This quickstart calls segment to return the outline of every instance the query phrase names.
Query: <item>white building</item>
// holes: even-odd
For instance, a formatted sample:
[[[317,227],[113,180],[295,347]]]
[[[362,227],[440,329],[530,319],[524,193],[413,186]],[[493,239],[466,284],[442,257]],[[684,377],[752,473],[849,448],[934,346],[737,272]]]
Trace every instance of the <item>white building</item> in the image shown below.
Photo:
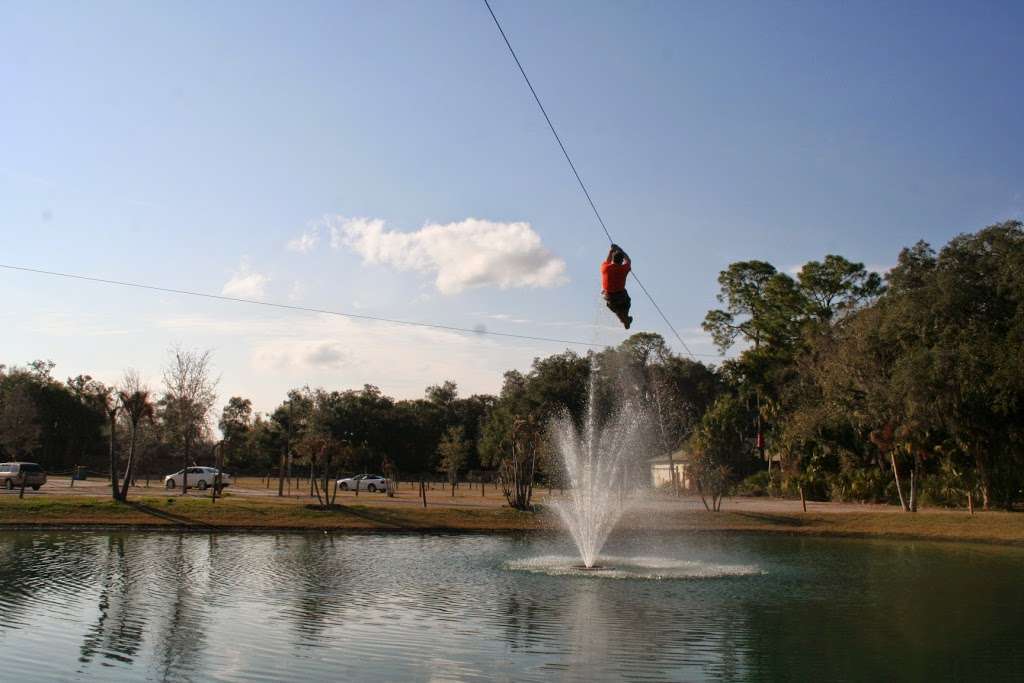
[[[672,454],[670,467],[670,459],[668,455],[657,456],[649,460],[652,486],[656,488],[665,488],[670,487],[672,479],[672,470],[674,467],[676,479],[681,490],[690,490],[694,484],[691,480],[689,463],[690,457],[689,453],[681,449]]]

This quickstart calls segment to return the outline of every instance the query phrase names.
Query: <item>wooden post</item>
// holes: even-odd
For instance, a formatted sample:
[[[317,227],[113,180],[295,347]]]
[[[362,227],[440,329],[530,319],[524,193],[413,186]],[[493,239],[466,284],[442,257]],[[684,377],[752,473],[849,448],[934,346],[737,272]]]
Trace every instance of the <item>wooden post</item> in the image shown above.
[[[421,479],[420,486],[420,491],[422,499],[423,507],[426,508],[427,506],[426,487],[423,481]]]
[[[284,469],[286,454],[285,449],[282,449],[279,457],[278,470],[278,497],[282,497],[284,494]]]
[[[215,476],[214,483],[213,502],[216,502],[217,496],[222,495],[223,483],[222,477],[223,457],[223,440],[214,446],[215,452],[215,466],[217,469],[217,473]]]

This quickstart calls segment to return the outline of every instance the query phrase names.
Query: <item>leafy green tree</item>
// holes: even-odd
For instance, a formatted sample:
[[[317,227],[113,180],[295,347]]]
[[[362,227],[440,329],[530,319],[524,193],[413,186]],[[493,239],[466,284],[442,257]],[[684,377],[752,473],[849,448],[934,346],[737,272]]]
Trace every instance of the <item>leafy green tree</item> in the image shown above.
[[[929,389],[916,395],[923,424],[940,425],[956,445],[972,458],[985,509],[996,502],[1010,508],[1024,485],[1019,427],[1024,421],[1024,369],[1019,350],[1024,322],[1024,230],[1020,221],[1010,221],[952,239],[933,260],[923,247],[903,253],[891,280],[893,291],[906,302],[900,310],[900,340],[908,361],[907,377]]]
[[[234,396],[229,399],[222,412],[218,425],[223,437],[224,461],[225,466],[237,470],[251,470],[254,464],[251,460],[255,450],[252,446],[253,413],[251,400],[242,397]]]
[[[0,446],[8,458],[20,459],[40,446],[41,430],[38,423],[37,410],[25,384],[9,383],[0,394]]]
[[[752,456],[753,449],[748,436],[750,423],[753,417],[742,401],[730,394],[721,395],[704,415],[692,438],[692,469],[699,493],[706,510],[719,512],[723,497],[727,495],[735,481],[752,470],[754,463]],[[707,497],[712,501],[709,506]]]
[[[464,436],[464,429],[460,426],[450,426],[445,432],[438,446],[439,469],[446,474],[451,488],[451,494],[453,497],[458,478],[459,472],[465,465],[470,447]]]
[[[876,273],[867,271],[862,263],[851,262],[841,256],[829,254],[822,262],[814,261],[806,263],[797,274],[798,287],[804,298],[806,313],[809,319],[820,324],[829,324],[839,315],[851,312],[874,301],[884,290],[881,277]]]
[[[736,262],[720,273],[718,280],[721,290],[717,297],[726,307],[709,311],[702,326],[712,337],[716,344],[723,352],[728,349],[739,339],[749,342],[757,350],[764,344],[785,345],[798,335],[799,320],[797,316],[803,302],[795,282],[788,275],[778,272],[771,264],[761,261]]]

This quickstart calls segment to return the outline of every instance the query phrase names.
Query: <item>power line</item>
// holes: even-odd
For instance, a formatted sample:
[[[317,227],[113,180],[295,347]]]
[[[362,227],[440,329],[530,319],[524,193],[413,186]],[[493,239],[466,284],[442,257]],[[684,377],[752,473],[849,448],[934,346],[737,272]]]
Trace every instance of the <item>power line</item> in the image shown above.
[[[610,243],[615,243],[585,184],[577,170],[559,135],[528,76],[490,4],[489,0],[483,0],[509,51],[532,94],[552,133],[572,171],[592,210]],[[689,355],[696,357],[637,275],[635,271],[631,270],[632,275],[661,317]]]
[[[96,283],[141,289],[238,303],[242,303],[274,308],[321,314],[400,325],[422,327],[463,333],[482,334],[525,340],[594,347],[599,347],[603,345],[579,341],[476,329],[434,323],[410,321],[383,317],[265,301],[174,288],[53,271],[4,264],[0,264],[0,268],[49,276],[66,278]]]
[[[428,328],[469,334],[493,336],[523,340],[572,345],[600,349],[603,345],[580,341],[467,328],[436,323],[410,321],[324,309],[235,297],[181,289],[54,271],[4,264],[0,264],[0,268],[9,270],[96,283],[182,295],[303,312],[320,314],[399,325]]]

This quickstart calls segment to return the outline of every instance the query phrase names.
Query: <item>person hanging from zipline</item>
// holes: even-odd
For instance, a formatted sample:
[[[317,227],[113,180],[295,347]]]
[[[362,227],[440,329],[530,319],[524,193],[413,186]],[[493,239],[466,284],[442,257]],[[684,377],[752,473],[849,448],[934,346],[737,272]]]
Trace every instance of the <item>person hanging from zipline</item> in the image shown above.
[[[631,303],[630,297],[625,287],[626,280],[631,268],[631,262],[629,257],[617,244],[612,244],[605,260],[601,265],[602,291],[607,306],[618,318],[627,331],[630,327],[633,319],[629,314]]]

